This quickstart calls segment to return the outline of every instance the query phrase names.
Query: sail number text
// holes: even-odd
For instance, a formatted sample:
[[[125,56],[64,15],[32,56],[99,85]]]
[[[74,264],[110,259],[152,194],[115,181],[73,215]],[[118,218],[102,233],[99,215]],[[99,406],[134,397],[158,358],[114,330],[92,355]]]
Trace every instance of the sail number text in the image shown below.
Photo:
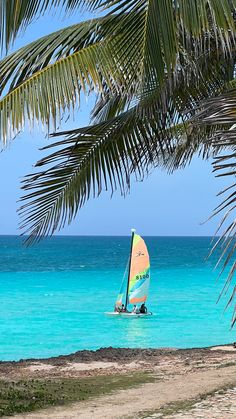
[[[136,280],[144,279],[148,279],[149,278],[149,274],[144,274],[142,275],[136,275]]]

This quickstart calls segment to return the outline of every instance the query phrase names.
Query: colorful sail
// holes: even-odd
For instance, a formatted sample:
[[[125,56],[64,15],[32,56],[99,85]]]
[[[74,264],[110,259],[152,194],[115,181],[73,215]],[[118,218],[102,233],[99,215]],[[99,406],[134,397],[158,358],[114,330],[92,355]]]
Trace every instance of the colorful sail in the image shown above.
[[[117,306],[115,307],[118,307],[122,305],[124,303],[126,290],[127,287],[126,286],[127,281],[125,281],[125,276],[124,276],[121,286],[120,290],[117,297],[115,305]]]
[[[129,279],[128,296],[128,302],[131,304],[141,303],[146,301],[148,294],[149,287],[150,281],[150,265],[149,256],[146,245],[143,239],[138,235],[134,233],[133,242],[131,257],[131,262]]]

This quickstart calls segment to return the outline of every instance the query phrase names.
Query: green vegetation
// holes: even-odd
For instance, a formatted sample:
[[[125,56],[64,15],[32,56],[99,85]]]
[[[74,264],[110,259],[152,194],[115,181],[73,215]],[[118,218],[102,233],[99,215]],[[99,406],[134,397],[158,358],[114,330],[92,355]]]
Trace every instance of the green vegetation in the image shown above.
[[[115,390],[124,389],[148,382],[152,382],[156,380],[152,375],[145,373],[138,373],[134,374],[122,374],[114,376],[104,376],[77,378],[43,379],[19,380],[0,380],[0,416],[11,415],[22,412],[27,412],[51,406],[63,405],[74,402],[87,400],[88,398],[98,396],[109,393]]]

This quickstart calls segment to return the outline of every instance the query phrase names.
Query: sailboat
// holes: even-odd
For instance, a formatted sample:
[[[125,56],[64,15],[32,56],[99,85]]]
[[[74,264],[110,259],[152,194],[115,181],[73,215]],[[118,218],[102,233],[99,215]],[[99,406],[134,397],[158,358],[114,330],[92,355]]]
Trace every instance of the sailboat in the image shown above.
[[[150,264],[148,251],[144,240],[137,234],[135,229],[132,229],[131,243],[129,260],[128,271],[128,276],[124,276],[119,293],[116,300],[114,312],[106,312],[105,314],[109,316],[136,317],[145,317],[153,314],[150,312],[143,313],[129,312],[129,305],[135,305],[145,303],[147,300],[150,282]],[[119,308],[123,306],[123,310],[119,312]]]

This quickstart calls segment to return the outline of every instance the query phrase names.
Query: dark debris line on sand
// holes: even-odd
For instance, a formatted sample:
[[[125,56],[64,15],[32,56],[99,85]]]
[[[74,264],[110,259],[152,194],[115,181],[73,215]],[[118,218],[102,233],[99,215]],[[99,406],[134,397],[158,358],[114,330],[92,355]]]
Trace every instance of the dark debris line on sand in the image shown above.
[[[140,348],[118,348],[108,347],[106,348],[101,348],[97,350],[81,350],[68,355],[62,355],[54,357],[38,359],[38,358],[23,359],[18,361],[0,361],[0,368],[7,365],[16,367],[18,365],[22,365],[34,362],[40,362],[53,365],[63,365],[68,362],[91,362],[95,361],[114,362],[129,362],[137,360],[149,360],[165,355],[166,357],[176,355],[176,354],[180,357],[200,358],[204,355],[203,357],[212,356],[211,347],[186,349],[166,348],[153,349],[153,348],[144,349]],[[226,346],[226,351],[228,346],[233,346],[228,344],[220,346]]]

